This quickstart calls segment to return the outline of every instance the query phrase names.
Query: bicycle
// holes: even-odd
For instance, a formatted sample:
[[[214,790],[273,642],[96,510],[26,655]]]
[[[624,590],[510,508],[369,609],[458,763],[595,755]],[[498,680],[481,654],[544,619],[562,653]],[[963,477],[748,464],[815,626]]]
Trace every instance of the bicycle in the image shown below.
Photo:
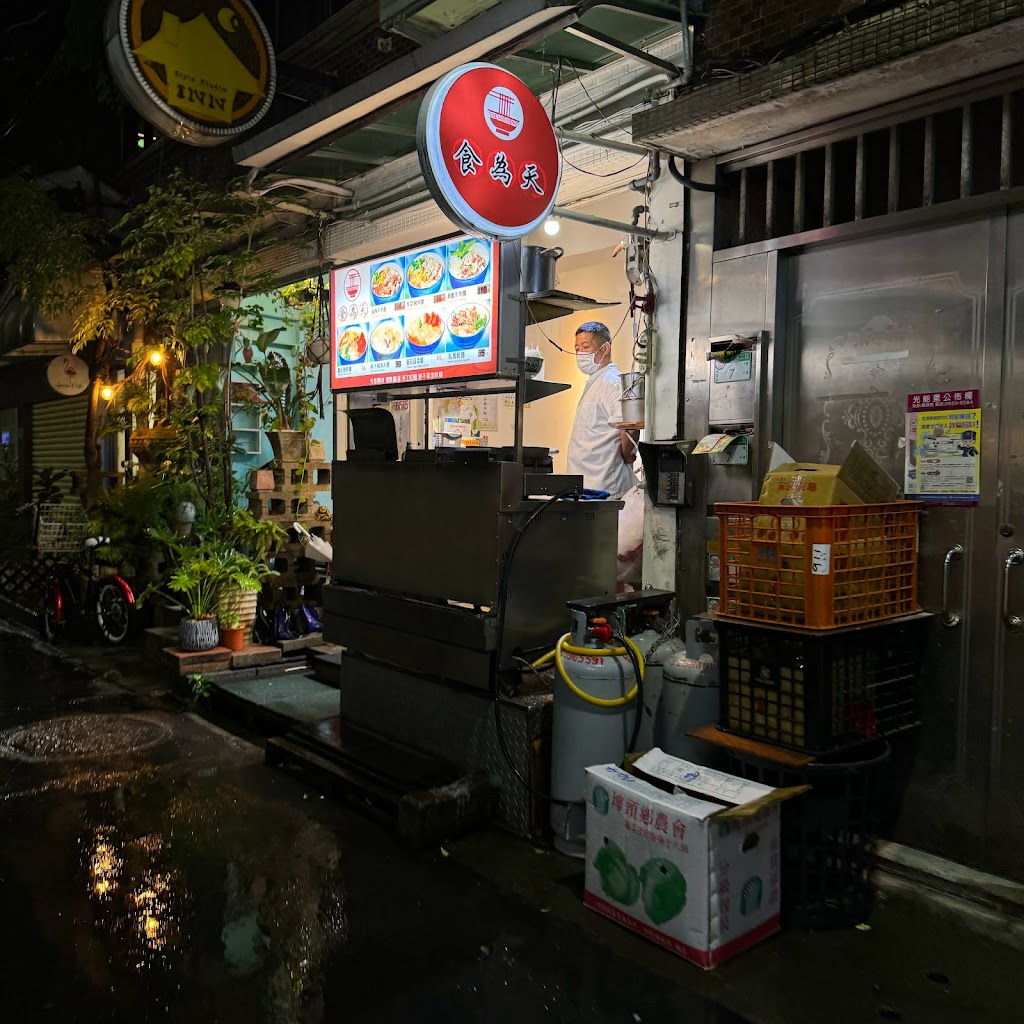
[[[40,570],[46,571],[40,610],[40,634],[50,643],[61,642],[70,626],[86,621],[102,639],[111,644],[122,643],[130,634],[135,598],[131,585],[119,574],[99,576],[94,558],[99,548],[110,545],[110,537],[91,536],[84,510],[72,504],[28,502],[17,511],[35,508],[36,553],[40,558]],[[41,563],[46,556],[54,556],[53,564],[48,567]],[[84,552],[85,563],[80,559]]]

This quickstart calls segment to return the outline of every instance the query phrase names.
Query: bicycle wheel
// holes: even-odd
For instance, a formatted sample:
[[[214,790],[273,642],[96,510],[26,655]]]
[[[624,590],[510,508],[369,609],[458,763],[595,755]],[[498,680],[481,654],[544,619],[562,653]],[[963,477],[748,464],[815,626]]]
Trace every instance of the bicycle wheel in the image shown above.
[[[99,584],[96,590],[94,605],[99,633],[107,642],[115,644],[122,642],[128,635],[130,623],[130,606],[121,588],[113,582],[107,581]]]
[[[43,598],[40,610],[40,636],[48,643],[55,644],[59,642],[63,634],[62,623],[59,617],[57,592],[52,581],[47,584],[46,592]]]

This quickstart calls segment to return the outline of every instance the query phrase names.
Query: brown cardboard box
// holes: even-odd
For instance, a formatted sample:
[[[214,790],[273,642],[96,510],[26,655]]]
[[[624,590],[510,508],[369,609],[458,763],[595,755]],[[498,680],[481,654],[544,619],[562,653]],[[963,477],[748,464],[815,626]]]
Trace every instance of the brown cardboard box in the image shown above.
[[[780,446],[774,445],[769,470],[764,479],[759,500],[761,504],[780,504],[809,506],[871,504],[895,501],[900,497],[900,486],[890,478],[859,442],[855,442],[842,465],[794,463]]]

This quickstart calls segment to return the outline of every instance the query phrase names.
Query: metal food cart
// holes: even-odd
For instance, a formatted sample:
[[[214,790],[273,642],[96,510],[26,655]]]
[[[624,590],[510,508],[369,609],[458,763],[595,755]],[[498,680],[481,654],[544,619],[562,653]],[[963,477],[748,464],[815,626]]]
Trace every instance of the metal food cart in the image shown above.
[[[549,721],[551,696],[542,686],[524,687],[520,665],[533,654],[550,649],[566,625],[566,603],[573,598],[614,593],[616,584],[616,531],[620,502],[577,500],[583,489],[582,477],[553,475],[547,448],[523,448],[523,406],[569,387],[530,379],[525,371],[526,324],[599,304],[563,293],[522,294],[518,244],[493,243],[497,264],[490,310],[497,321],[492,372],[430,384],[414,379],[418,372],[380,374],[389,383],[368,388],[380,405],[394,398],[424,401],[458,395],[512,393],[515,400],[515,444],[502,448],[429,448],[398,453],[391,414],[379,408],[351,412],[354,441],[347,458],[333,463],[335,561],[324,597],[325,638],[345,647],[341,680],[341,722],[455,765],[461,772],[484,771],[500,782],[499,818],[512,829],[528,834],[541,824],[543,808],[534,807],[529,784],[544,778],[538,743]],[[423,317],[414,301],[402,314]]]

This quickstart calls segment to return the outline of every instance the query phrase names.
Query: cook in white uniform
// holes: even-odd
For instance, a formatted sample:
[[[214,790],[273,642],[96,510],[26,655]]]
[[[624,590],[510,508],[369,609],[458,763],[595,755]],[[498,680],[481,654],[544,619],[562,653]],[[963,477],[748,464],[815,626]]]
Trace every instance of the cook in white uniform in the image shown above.
[[[587,322],[578,327],[575,338],[576,356],[578,367],[588,378],[578,405],[567,452],[567,472],[572,475],[582,475],[586,488],[608,492],[611,499],[620,501],[638,482],[631,468],[636,456],[635,434],[610,425],[621,421],[621,394],[620,371],[611,360],[612,341],[609,328],[601,322]]]

